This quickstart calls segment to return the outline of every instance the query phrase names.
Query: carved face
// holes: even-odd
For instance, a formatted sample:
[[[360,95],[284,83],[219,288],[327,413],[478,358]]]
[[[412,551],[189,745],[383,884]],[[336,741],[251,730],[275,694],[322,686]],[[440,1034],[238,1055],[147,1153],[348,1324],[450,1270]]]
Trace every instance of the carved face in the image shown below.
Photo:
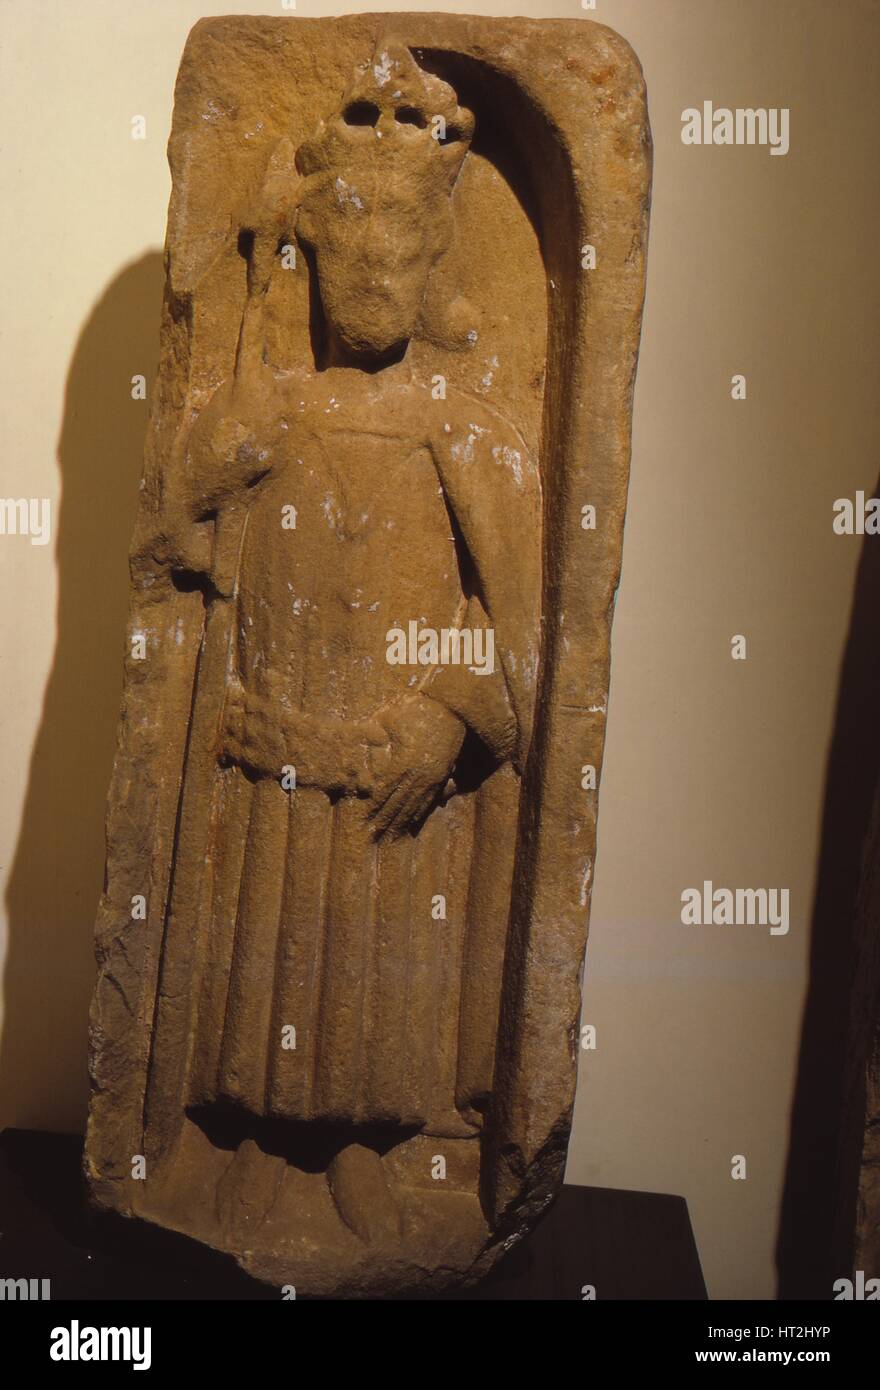
[[[339,172],[326,179],[300,212],[298,235],[313,248],[324,313],[348,351],[383,356],[404,345],[416,330],[431,268],[450,242],[452,213],[444,196],[426,201],[424,188],[414,180],[404,180],[379,168],[365,176],[364,170]]]
[[[320,124],[315,136],[298,151],[297,164],[304,177],[296,233],[314,252],[321,299],[326,318],[345,348],[354,354],[381,357],[400,349],[416,331],[431,269],[450,243],[452,232],[451,194],[474,126],[471,114],[458,106],[452,88],[420,70],[407,50],[393,44],[379,49],[354,83],[336,116]]]

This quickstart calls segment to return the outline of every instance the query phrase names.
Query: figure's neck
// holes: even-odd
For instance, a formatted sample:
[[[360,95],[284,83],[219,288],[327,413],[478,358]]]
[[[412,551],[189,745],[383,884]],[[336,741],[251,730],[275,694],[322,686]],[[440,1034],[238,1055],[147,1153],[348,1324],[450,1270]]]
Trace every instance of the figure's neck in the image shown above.
[[[350,370],[373,375],[380,374],[394,380],[409,380],[411,376],[411,367],[408,362],[409,354],[409,340],[398,350],[383,357],[354,352],[343,344],[334,330],[328,326],[324,356],[323,369]]]

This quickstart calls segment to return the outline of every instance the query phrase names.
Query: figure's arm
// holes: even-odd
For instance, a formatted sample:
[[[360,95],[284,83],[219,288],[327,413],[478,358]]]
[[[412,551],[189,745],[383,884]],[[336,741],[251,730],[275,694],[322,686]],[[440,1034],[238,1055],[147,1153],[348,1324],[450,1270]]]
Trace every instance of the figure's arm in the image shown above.
[[[472,572],[461,576],[468,598],[456,626],[492,633],[492,673],[481,676],[460,662],[436,667],[418,689],[375,716],[389,728],[389,748],[376,751],[372,760],[377,776],[375,823],[381,829],[398,831],[427,812],[453,769],[469,727],[500,762],[509,759],[521,769],[528,749],[538,659],[541,595],[541,498],[537,470],[515,430],[485,404],[457,394],[438,406],[438,422],[427,440],[449,506],[463,541]],[[488,653],[486,634],[481,655]]]
[[[499,762],[510,759],[516,746],[517,727],[503,670],[494,653],[494,633],[493,629],[491,670],[487,664],[471,669],[462,663],[436,667],[421,688],[424,695],[441,704],[473,731]],[[471,632],[482,631],[485,635],[493,626],[479,597],[473,594],[467,604],[461,626]],[[484,638],[483,654],[487,651]]]
[[[240,527],[240,509],[249,488],[274,466],[284,439],[279,426],[283,409],[277,381],[268,367],[224,383],[198,416],[163,482],[161,501],[152,548],[156,559],[171,568],[213,574],[217,580],[228,571],[227,549],[238,550],[236,537]]]
[[[473,569],[469,610],[463,625],[492,629],[496,672],[492,677],[476,676],[462,669],[444,668],[427,689],[450,704],[499,756],[510,757],[521,770],[528,750],[537,682],[542,588],[542,502],[538,469],[515,427],[485,403],[451,390],[446,401],[437,403],[438,418],[431,431],[429,445],[445,495]]]

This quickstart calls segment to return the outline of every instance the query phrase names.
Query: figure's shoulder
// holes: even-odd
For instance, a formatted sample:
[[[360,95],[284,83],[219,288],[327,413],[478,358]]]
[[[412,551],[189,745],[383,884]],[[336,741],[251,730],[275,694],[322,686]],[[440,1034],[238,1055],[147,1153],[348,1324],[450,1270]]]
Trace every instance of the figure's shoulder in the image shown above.
[[[450,385],[446,392],[444,421],[454,428],[466,429],[481,439],[516,445],[524,454],[528,451],[515,422],[508,414],[484,398]]]
[[[518,490],[531,490],[538,485],[537,465],[515,423],[499,409],[486,400],[451,386],[447,392],[445,402],[437,403],[447,408],[441,414],[441,445],[453,464],[467,465],[478,458],[491,460],[504,469]]]

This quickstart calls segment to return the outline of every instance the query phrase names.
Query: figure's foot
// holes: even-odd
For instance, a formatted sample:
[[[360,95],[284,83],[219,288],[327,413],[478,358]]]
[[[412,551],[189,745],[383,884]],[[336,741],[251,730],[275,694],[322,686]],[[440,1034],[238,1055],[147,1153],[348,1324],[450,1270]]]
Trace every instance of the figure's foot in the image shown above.
[[[472,1117],[453,1108],[438,1115],[422,1127],[421,1134],[438,1138],[469,1139],[479,1134],[482,1126],[482,1117],[473,1112]]]
[[[327,1170],[327,1178],[331,1193],[342,1220],[360,1239],[371,1244],[390,1244],[398,1242],[401,1236],[401,1213],[385,1176],[381,1158],[375,1151],[354,1143],[342,1150],[332,1161]]]
[[[217,1185],[216,1192],[217,1215],[224,1231],[243,1237],[253,1234],[265,1220],[275,1201],[287,1165],[283,1158],[264,1153],[253,1139],[248,1138],[241,1143],[231,1163]]]

